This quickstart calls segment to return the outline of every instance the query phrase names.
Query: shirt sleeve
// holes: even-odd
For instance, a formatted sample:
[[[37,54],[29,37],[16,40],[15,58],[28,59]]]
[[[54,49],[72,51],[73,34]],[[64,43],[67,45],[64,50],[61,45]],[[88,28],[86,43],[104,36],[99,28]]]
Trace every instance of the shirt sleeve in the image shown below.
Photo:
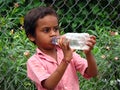
[[[88,66],[87,60],[86,59],[81,57],[81,56],[76,53],[73,54],[73,59],[75,66],[76,70],[79,71],[84,78],[89,79],[92,77],[88,75],[85,73],[85,72]]]
[[[42,87],[41,82],[42,81],[45,79],[47,79],[50,75],[47,71],[42,64],[42,62],[41,64],[39,60],[35,58],[32,58],[28,60],[27,65],[27,76],[33,81],[38,84]]]

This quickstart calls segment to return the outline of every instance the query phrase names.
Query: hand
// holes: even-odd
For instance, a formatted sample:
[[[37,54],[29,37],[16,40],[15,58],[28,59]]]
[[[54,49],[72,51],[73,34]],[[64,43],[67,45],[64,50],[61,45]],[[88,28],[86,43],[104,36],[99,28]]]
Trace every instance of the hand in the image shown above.
[[[89,49],[88,50],[84,50],[85,55],[86,54],[90,53],[96,43],[96,37],[92,35],[91,35],[89,40],[88,40],[86,44],[87,44],[88,47],[89,45]]]
[[[72,55],[74,50],[71,49],[69,45],[69,41],[64,37],[66,36],[61,36],[60,40],[59,41],[59,45],[63,51],[64,55],[64,59],[70,62],[72,58]]]

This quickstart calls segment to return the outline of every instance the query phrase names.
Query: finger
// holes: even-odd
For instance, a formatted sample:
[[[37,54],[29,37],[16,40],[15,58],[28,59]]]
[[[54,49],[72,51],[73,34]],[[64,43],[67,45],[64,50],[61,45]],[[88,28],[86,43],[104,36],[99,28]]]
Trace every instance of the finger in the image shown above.
[[[70,50],[71,49],[70,46],[69,40],[67,40],[66,43],[67,49]]]
[[[92,35],[90,35],[90,38],[96,40],[96,36]]]
[[[77,49],[72,49],[72,52],[75,52],[76,50]]]
[[[60,44],[62,48],[70,50],[71,48],[70,47],[69,40],[64,36],[62,36],[60,40],[60,43],[62,44]]]
[[[62,44],[62,39],[61,36],[58,42],[61,47]]]
[[[63,37],[63,41],[62,44],[67,48],[69,48],[69,43],[68,39],[64,38]]]
[[[87,42],[87,47],[88,45],[90,51],[92,48],[93,50],[94,44],[90,42]]]
[[[66,38],[62,36],[59,41],[59,44],[62,48],[64,45],[64,38]]]
[[[65,37],[61,37],[60,42],[60,44],[61,48],[65,49],[69,48],[69,46],[68,42]]]
[[[91,40],[90,42],[94,45],[96,44],[96,40],[92,39]]]
[[[90,47],[94,46],[93,45],[93,43],[89,42],[85,43]]]
[[[87,41],[90,42],[94,45],[96,44],[96,38],[94,37],[92,37]]]

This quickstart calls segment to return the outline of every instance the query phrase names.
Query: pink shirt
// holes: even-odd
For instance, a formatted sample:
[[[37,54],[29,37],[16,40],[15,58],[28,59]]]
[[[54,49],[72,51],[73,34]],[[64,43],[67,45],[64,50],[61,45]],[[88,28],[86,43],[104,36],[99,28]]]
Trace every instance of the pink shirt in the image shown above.
[[[57,47],[57,58],[58,62],[51,57],[47,55],[42,52],[37,48],[36,53],[28,60],[27,65],[27,74],[30,79],[35,82],[36,86],[38,90],[47,90],[43,88],[41,84],[41,80],[42,82],[43,80],[48,78],[51,74],[52,73],[54,72],[62,60],[63,58],[63,53],[61,49]],[[79,90],[79,84],[78,77],[76,72],[79,71],[83,77],[87,78],[87,79],[91,77],[86,74],[85,75],[85,71],[88,65],[87,66],[87,61],[79,56],[78,54],[74,52],[73,54],[73,58],[67,68],[62,78],[54,90]]]

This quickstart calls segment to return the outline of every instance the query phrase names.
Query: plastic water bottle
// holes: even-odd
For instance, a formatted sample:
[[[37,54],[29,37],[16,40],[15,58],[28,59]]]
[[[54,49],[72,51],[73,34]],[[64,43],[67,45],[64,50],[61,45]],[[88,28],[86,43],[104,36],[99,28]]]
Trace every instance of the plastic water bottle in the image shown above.
[[[89,48],[86,44],[87,40],[91,37],[90,36],[88,33],[67,33],[63,35],[65,36],[68,41],[69,39],[70,46],[72,49],[85,50],[87,50]],[[52,43],[56,45],[58,45],[58,40],[60,39],[59,35],[58,37],[53,37],[52,39]]]

